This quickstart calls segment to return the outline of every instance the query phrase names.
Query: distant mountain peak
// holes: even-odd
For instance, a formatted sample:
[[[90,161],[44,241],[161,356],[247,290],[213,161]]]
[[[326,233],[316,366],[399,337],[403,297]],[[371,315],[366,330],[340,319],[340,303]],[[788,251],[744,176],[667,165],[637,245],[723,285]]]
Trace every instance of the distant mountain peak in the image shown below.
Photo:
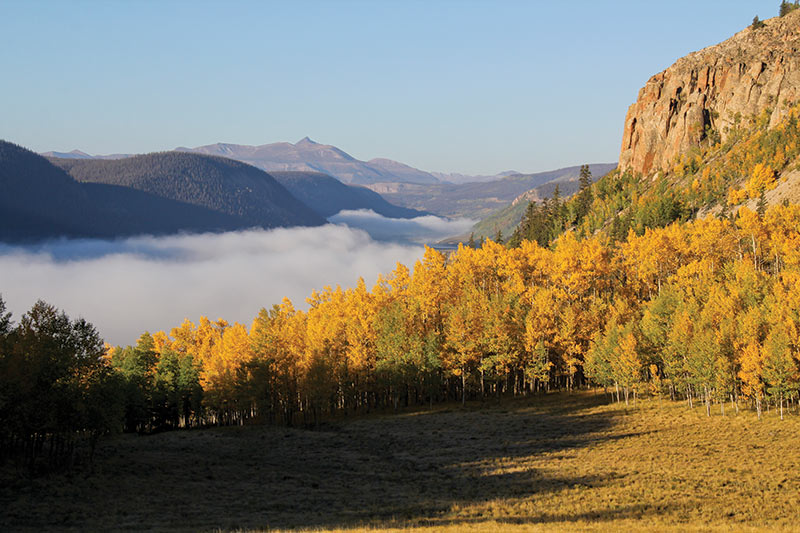
[[[47,152],[40,154],[46,157],[56,157],[72,159],[88,159],[92,158],[92,156],[82,151],[76,149],[69,152],[59,152],[55,151]]]
[[[229,145],[222,143],[180,150],[211,155],[217,155],[241,161],[257,167],[268,172],[279,171],[321,172],[334,177],[347,184],[370,184],[384,182],[437,183],[437,178],[429,173],[399,163],[384,159],[371,162],[361,161],[333,145],[318,143],[307,136],[295,143],[281,142],[257,146],[243,145]]]

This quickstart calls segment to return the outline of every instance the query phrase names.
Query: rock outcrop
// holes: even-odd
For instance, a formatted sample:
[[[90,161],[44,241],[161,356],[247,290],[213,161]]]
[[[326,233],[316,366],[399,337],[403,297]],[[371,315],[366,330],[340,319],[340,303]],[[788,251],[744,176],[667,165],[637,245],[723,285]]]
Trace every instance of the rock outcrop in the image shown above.
[[[637,100],[627,111],[619,163],[620,168],[647,175],[668,167],[678,155],[703,141],[710,132],[716,132],[723,141],[738,117],[742,120],[770,109],[772,125],[781,119],[790,104],[800,101],[800,9],[783,17],[766,20],[764,26],[757,28],[748,27],[720,44],[689,54],[664,71],[652,77],[640,91]]]

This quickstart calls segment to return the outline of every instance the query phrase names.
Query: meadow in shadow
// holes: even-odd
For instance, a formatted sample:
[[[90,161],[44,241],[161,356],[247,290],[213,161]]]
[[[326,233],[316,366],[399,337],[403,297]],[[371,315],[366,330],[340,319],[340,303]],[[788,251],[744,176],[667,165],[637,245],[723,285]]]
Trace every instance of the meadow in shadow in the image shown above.
[[[749,416],[706,419],[676,403],[661,407],[654,400],[629,409],[608,402],[603,395],[583,392],[489,402],[394,414],[380,414],[325,424],[317,430],[257,426],[169,432],[150,436],[121,435],[103,442],[92,472],[78,472],[31,480],[12,478],[4,471],[0,530],[104,530],[179,531],[372,528],[399,527],[458,529],[489,523],[502,529],[533,525],[560,527],[585,524],[678,523],[770,524],[780,526],[798,504],[798,476],[786,478],[781,486],[763,484],[782,468],[797,473],[799,466],[780,449],[769,449],[779,460],[767,468],[721,465],[723,456],[733,464],[751,450],[725,438],[725,431],[761,440],[768,434],[796,431],[798,424],[754,427],[748,436]],[[774,503],[767,511],[762,504],[767,497]],[[691,435],[692,427],[704,427],[703,432]]]

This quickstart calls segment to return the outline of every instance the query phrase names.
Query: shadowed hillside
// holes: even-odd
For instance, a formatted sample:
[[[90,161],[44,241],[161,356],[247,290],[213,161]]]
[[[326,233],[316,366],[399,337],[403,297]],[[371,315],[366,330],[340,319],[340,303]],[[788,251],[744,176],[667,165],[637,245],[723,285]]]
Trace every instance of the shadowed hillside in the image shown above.
[[[179,162],[159,161],[158,157],[130,158],[135,164],[113,167],[114,161],[47,159],[12,143],[0,141],[0,240],[8,242],[30,242],[61,237],[110,238],[140,234],[164,234],[182,232],[229,231],[257,226],[266,227],[322,224],[324,220],[289,194],[283,187],[261,171],[232,161],[235,172],[223,161],[200,161],[181,174]],[[75,180],[65,169],[89,179],[84,183]],[[204,158],[179,153],[179,157]],[[154,160],[160,164],[145,164]],[[116,176],[110,171],[121,171]]]
[[[209,209],[216,212],[237,217],[244,226],[276,227],[289,226],[311,226],[325,223],[322,218],[294,197],[268,174],[252,166],[225,158],[174,152],[167,152],[142,155],[118,160],[69,159],[51,159],[54,163],[64,169],[80,182],[101,183],[132,188],[161,197]]]
[[[85,190],[62,170],[54,166],[44,158],[19,146],[0,140],[0,239],[8,241],[29,240],[46,237],[65,236],[103,236],[107,230],[99,224],[103,217],[99,208],[95,206]]]

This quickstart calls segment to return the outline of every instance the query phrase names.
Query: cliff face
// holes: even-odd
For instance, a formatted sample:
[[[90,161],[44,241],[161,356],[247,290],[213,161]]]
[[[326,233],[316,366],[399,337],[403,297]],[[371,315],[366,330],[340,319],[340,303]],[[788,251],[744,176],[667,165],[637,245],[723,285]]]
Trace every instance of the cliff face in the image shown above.
[[[686,56],[664,71],[652,77],[640,91],[637,100],[627,111],[619,163],[620,168],[647,175],[667,167],[676,156],[701,142],[711,128],[725,139],[727,129],[733,125],[738,113],[744,118],[758,114],[767,108],[772,109],[771,124],[775,123],[785,114],[788,103],[796,103],[800,98],[800,9],[782,17],[764,21],[766,25],[758,29],[746,28],[726,41]]]

